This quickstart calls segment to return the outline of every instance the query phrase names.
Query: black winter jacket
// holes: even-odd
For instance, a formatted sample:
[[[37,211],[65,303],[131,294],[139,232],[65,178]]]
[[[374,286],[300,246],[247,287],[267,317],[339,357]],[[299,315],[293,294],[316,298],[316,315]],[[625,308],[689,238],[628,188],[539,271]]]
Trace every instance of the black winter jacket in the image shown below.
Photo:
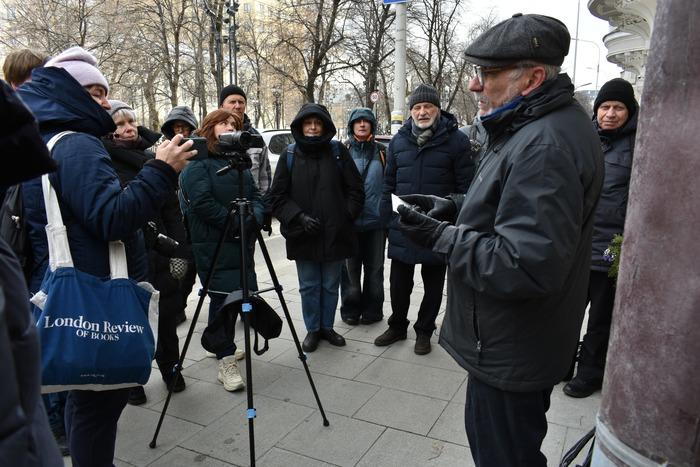
[[[448,261],[448,288],[447,309],[439,342],[473,377],[504,391],[537,391],[556,385],[568,371],[577,341],[586,303],[594,212],[603,181],[603,163],[599,140],[586,114],[573,97],[573,86],[567,75],[563,74],[554,80],[546,82],[536,91],[482,120],[489,135],[489,144],[483,148],[474,180],[461,206],[455,225],[446,227],[433,250],[446,254]]]
[[[345,145],[339,144],[340,152],[339,161],[334,157],[331,145],[336,129],[325,107],[317,104],[304,104],[292,123],[290,128],[296,144],[291,174],[287,166],[287,150],[280,156],[268,197],[275,217],[280,221],[286,240],[287,257],[291,260],[301,260],[322,262],[340,260],[356,255],[357,241],[353,223],[362,210],[364,199],[364,193],[362,179]],[[324,134],[317,138],[309,138],[303,135],[301,128],[302,120],[312,115],[320,118],[324,123]],[[299,219],[301,212],[316,218],[321,221],[321,231],[313,236],[303,232]]]
[[[605,167],[605,177],[602,192],[596,209],[592,245],[592,258],[591,269],[598,271],[607,271],[611,264],[603,259],[603,254],[612,240],[615,234],[622,234],[625,221],[633,158],[634,144],[636,133],[638,111],[634,108],[632,115],[622,127],[613,131],[605,131],[598,128],[597,123],[595,123],[600,139],[604,155]]]
[[[140,171],[145,163],[154,158],[154,154],[146,150],[160,139],[161,135],[139,125],[138,132],[140,138],[134,147],[125,147],[112,139],[104,138],[103,143],[109,154],[122,186],[126,186]],[[155,222],[158,232],[178,242],[179,246],[172,256],[190,259],[191,253],[187,238],[182,216],[175,190],[171,190],[165,197],[164,203],[156,216],[149,220]],[[178,287],[178,282],[169,274],[169,257],[159,253],[154,249],[153,244],[148,241],[149,236],[146,235],[146,245],[149,257],[149,282],[164,295],[172,294]]]
[[[381,205],[382,219],[389,228],[389,236],[388,257],[409,264],[443,264],[445,258],[409,241],[396,226],[397,214],[393,213],[390,195],[426,194],[444,197],[454,193],[466,193],[474,175],[474,164],[468,137],[458,129],[457,121],[452,114],[442,111],[437,129],[432,138],[421,147],[417,145],[415,137],[412,133],[412,121],[410,117],[389,144]]]

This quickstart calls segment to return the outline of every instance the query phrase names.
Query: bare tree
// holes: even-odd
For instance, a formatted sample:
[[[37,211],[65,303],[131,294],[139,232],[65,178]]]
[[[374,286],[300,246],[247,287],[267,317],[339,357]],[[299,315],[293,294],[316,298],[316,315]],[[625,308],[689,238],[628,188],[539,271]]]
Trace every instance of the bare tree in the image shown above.
[[[348,68],[347,64],[338,62],[331,52],[345,40],[345,31],[349,0],[282,0],[279,7],[276,31],[277,37],[273,48],[263,56],[264,60],[279,76],[293,85],[303,96],[307,102],[315,102],[318,95],[323,96],[324,89],[323,84],[330,74]]]

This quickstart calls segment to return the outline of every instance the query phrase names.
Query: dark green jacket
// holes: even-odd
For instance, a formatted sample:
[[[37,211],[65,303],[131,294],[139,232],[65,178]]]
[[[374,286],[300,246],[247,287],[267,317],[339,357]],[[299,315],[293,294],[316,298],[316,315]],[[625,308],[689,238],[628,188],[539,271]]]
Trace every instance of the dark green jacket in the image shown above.
[[[210,152],[207,158],[190,162],[180,175],[180,203],[192,244],[192,250],[200,280],[203,284],[213,259],[214,252],[226,221],[228,204],[239,196],[239,186],[238,173],[235,169],[219,177],[216,172],[227,165],[227,160]],[[238,216],[236,216],[225,241],[209,289],[213,291],[229,292],[240,289],[240,259],[241,251],[239,238],[231,232],[237,231]],[[255,187],[250,170],[244,171],[244,186],[243,195],[249,199],[258,224],[262,226],[264,207],[259,192]],[[253,256],[254,249],[253,242],[248,243],[248,284],[251,290],[257,290],[256,276],[254,271]]]

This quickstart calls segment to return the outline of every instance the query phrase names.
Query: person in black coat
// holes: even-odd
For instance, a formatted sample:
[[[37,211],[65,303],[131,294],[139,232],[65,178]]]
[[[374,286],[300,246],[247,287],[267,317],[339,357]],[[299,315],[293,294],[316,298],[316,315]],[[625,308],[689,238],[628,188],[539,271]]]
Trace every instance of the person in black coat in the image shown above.
[[[173,392],[179,392],[185,389],[185,382],[181,375],[175,380],[173,368],[179,360],[179,342],[176,330],[176,319],[178,314],[184,311],[179,282],[187,268],[187,258],[191,257],[177,197],[174,191],[167,196],[158,216],[148,222],[143,229],[149,260],[149,281],[160,293],[159,301],[158,332],[155,358],[166,386],[173,386]],[[115,132],[103,139],[103,143],[109,154],[123,187],[137,175],[145,163],[155,156],[148,150],[162,135],[136,124],[134,110],[124,102],[110,99],[111,110],[109,112],[117,127]],[[147,402],[143,386],[137,386],[130,391],[129,404],[138,405]],[[158,236],[163,235],[177,242],[176,244]]]
[[[407,318],[413,284],[415,266],[420,263],[424,289],[424,293],[414,327],[416,334],[415,353],[421,355],[429,353],[431,349],[430,338],[436,328],[435,321],[441,305],[446,269],[444,258],[412,242],[399,231],[391,212],[391,195],[410,195],[417,194],[441,196],[466,193],[473,176],[474,166],[468,137],[459,130],[455,117],[440,108],[440,101],[437,91],[433,86],[422,84],[415,89],[409,98],[411,116],[389,144],[381,207],[382,216],[389,225],[389,239],[388,256],[391,260],[390,287],[392,314],[388,321],[389,328],[374,341],[376,346],[385,346],[406,338],[409,322]]]
[[[362,179],[347,149],[338,141],[333,140],[336,129],[326,108],[320,104],[310,103],[303,105],[291,125],[291,132],[296,142],[279,158],[269,196],[274,216],[281,222],[281,231],[286,239],[287,258],[296,261],[304,320],[308,333],[303,343],[303,349],[308,352],[316,350],[320,339],[326,339],[331,345],[345,346],[345,339],[333,330],[343,260],[357,253],[357,241],[353,226],[354,219],[361,213],[364,201],[364,193]]]
[[[41,397],[41,368],[39,339],[35,321],[30,311],[27,287],[20,265],[14,253],[6,242],[0,238],[0,373],[4,379],[0,387],[0,466],[51,467],[63,466],[63,462],[50,427]],[[55,169],[55,164],[49,155],[33,116],[25,107],[8,84],[0,79],[0,112],[6,123],[0,128],[0,145],[3,157],[13,161],[0,174],[0,186],[12,185]]]
[[[625,220],[637,124],[638,106],[631,83],[617,77],[604,84],[594,102],[594,124],[600,138],[605,161],[605,176],[601,195],[596,208],[592,242],[591,270],[589,278],[588,299],[590,306],[587,328],[580,353],[577,374],[563,389],[565,394],[576,398],[588,397],[602,386],[615,294],[615,280],[607,275],[611,263],[604,259],[604,253],[616,234],[622,234]]]

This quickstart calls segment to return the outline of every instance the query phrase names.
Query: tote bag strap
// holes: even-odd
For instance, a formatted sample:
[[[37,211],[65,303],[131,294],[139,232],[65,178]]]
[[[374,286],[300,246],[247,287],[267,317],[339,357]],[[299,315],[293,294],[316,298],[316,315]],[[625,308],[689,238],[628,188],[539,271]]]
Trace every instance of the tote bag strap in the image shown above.
[[[50,182],[48,174],[42,175],[42,188],[45,206],[47,221],[46,230],[49,255],[49,267],[52,272],[59,267],[73,267],[73,262],[68,243],[67,232],[63,222],[57,195]],[[65,131],[57,134],[52,137],[47,144],[48,151],[51,153],[54,146],[61,138],[73,132],[69,131]]]
[[[47,224],[46,228],[49,253],[49,266],[52,271],[59,267],[74,267],[67,236],[67,231],[63,222],[57,195],[49,180],[48,175],[42,175],[42,187],[47,218]],[[110,274],[112,279],[128,278],[128,270],[124,244],[120,241],[111,241],[109,245],[109,252]],[[50,153],[55,145],[63,136],[74,132],[66,131],[57,134],[51,138],[46,145]]]

